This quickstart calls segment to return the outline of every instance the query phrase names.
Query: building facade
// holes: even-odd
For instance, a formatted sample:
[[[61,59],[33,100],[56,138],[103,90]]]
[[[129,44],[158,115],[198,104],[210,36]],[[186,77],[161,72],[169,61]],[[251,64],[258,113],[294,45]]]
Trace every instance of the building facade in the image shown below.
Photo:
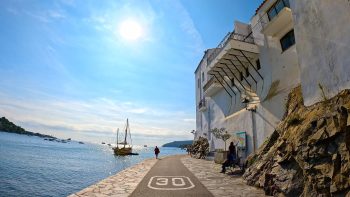
[[[346,55],[350,45],[345,44],[337,30],[350,33],[349,12],[346,11],[350,6],[347,0],[339,0],[340,4],[327,0],[320,2],[305,0],[265,0],[259,7],[249,23],[235,22],[233,31],[227,34],[216,48],[206,50],[203,57],[195,71],[196,99],[196,125],[195,140],[200,136],[208,138],[211,152],[220,149],[224,149],[224,142],[214,137],[210,131],[214,128],[225,128],[234,137],[228,141],[241,141],[241,152],[244,157],[255,151],[275,129],[285,114],[285,106],[289,92],[301,83],[305,105],[311,105],[321,100],[324,95],[333,96],[343,89],[349,88],[350,82],[350,56]],[[330,13],[336,14],[340,18],[339,22],[335,22],[329,18]],[[328,28],[333,28],[332,34],[324,37],[324,31],[329,31]],[[329,12],[333,9],[341,11],[339,13]],[[350,39],[346,38],[345,43],[350,44]],[[317,23],[323,17],[324,21]],[[330,38],[325,43],[324,38]]]

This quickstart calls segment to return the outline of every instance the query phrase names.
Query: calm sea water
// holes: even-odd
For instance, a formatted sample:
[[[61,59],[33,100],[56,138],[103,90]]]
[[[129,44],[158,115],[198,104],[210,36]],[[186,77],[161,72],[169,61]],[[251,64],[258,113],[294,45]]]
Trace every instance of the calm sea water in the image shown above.
[[[46,141],[42,138],[0,132],[0,196],[67,196],[120,171],[137,163],[147,158],[154,157],[153,148],[135,148],[140,155],[138,156],[132,156],[118,157],[114,156],[110,147],[102,145],[90,144],[80,144],[76,142],[63,143]],[[177,154],[185,154],[185,152],[177,148],[161,148],[161,156]]]

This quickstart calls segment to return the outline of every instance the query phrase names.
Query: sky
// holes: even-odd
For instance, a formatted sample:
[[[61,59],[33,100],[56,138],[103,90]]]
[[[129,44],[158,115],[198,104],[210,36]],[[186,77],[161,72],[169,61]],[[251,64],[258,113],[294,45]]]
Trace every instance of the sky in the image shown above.
[[[195,129],[195,85],[194,72],[206,49],[216,47],[226,34],[232,30],[235,19],[248,23],[262,0],[115,0],[95,1],[89,0],[1,0],[0,8],[0,115],[30,131],[48,134],[58,137],[98,143],[104,141],[109,143],[114,142],[117,128],[123,129],[127,118],[129,118],[133,144],[161,145],[169,141],[194,139],[191,131]]]

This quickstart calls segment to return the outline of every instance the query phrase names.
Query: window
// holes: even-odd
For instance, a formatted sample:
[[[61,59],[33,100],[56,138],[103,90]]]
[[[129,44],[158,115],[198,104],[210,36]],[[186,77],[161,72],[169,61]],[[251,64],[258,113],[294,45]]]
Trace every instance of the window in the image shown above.
[[[256,60],[256,69],[259,70],[261,69],[260,60],[258,60],[260,59]]]
[[[240,81],[244,80],[243,79],[243,74],[244,73],[240,72]]]
[[[197,87],[200,88],[200,79],[198,77],[197,82]]]
[[[247,78],[249,75],[249,71],[248,66],[246,69],[245,67],[245,73]]]
[[[268,12],[269,21],[270,19],[271,21],[273,17],[274,18],[277,14],[276,10],[275,10],[273,6]]]
[[[290,7],[290,5],[289,0],[278,0],[267,12],[267,13],[269,20],[271,20],[276,16],[277,16],[280,11],[285,7]]]
[[[290,47],[295,44],[294,30],[292,28],[292,30],[282,37],[280,40],[282,51],[284,51],[288,49]]]
[[[283,1],[278,1],[275,6],[276,12],[278,13],[285,7]]]
[[[204,76],[204,72],[202,72],[202,81],[206,80],[205,79]]]
[[[235,85],[234,78],[232,78],[231,80],[231,84],[234,88]]]

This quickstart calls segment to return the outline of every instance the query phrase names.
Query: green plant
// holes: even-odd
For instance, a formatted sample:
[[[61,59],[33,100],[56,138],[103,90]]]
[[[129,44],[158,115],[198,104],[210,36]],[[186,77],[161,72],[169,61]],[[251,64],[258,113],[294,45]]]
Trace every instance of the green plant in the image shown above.
[[[225,144],[225,148],[224,148],[226,152],[226,141],[231,137],[231,133],[230,135],[225,128],[223,128],[217,129],[219,128],[215,128],[210,131],[214,134],[213,135],[218,139],[222,139],[223,140]]]

